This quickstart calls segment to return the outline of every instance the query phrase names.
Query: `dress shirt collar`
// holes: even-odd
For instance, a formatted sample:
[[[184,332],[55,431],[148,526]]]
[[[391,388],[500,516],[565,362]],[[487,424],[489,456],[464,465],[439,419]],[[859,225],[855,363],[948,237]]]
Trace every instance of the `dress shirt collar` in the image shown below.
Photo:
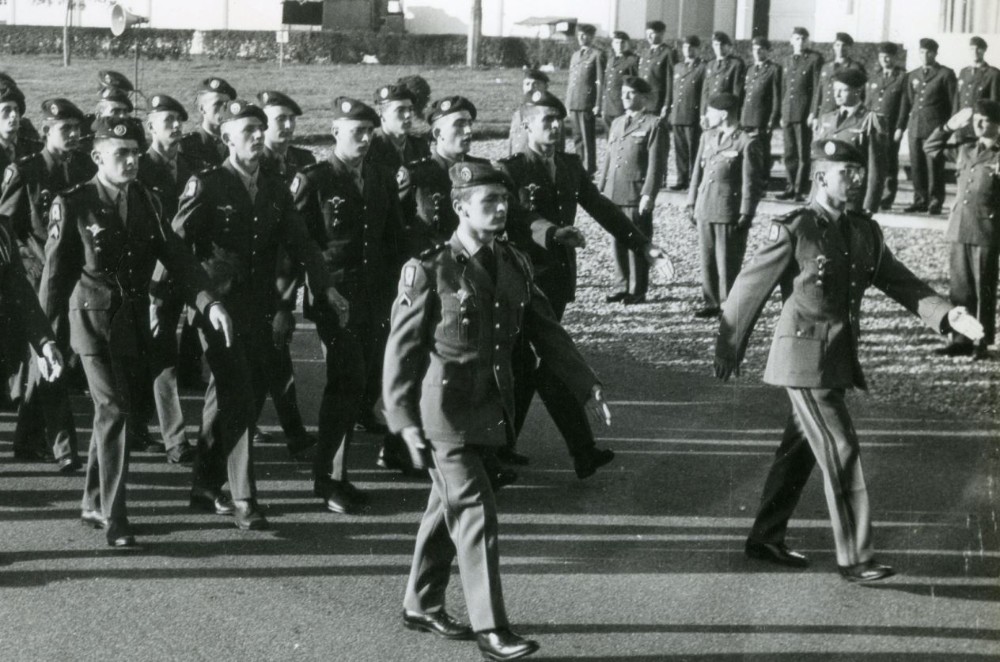
[[[495,240],[491,239],[488,243],[483,243],[476,238],[469,232],[464,229],[460,224],[456,231],[456,235],[460,243],[470,257],[474,257],[479,250],[484,246],[488,246],[493,252],[495,247]]]
[[[252,174],[243,169],[241,165],[237,162],[235,158],[230,157],[229,161],[237,175],[240,179],[247,191],[251,191],[251,184],[255,187],[258,179],[259,171],[259,165]]]

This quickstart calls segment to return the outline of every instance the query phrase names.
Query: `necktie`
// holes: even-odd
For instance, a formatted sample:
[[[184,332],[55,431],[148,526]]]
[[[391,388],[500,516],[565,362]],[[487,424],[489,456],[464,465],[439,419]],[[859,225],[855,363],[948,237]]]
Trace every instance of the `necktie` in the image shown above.
[[[127,219],[127,194],[125,189],[119,190],[116,200],[116,206],[119,216],[123,223],[125,223]]]
[[[173,159],[168,161],[168,167],[173,181],[176,183],[178,178],[178,169],[177,160]]]
[[[845,246],[850,247],[850,226],[846,214],[841,214],[837,221],[838,228],[845,245]]]
[[[626,130],[630,127],[632,120],[632,119],[631,115],[626,114],[625,118],[626,117],[624,125],[624,129]]]
[[[363,185],[363,180],[360,168],[353,171],[353,177],[354,183],[359,193],[363,193],[364,190]]]
[[[489,275],[493,284],[495,285],[497,281],[497,269],[496,260],[493,252],[489,247],[484,245],[477,252],[475,256],[476,259]]]
[[[837,126],[839,127],[846,119],[848,115],[848,114],[847,110],[841,110],[838,115]]]
[[[248,183],[248,192],[252,202],[255,202],[258,190],[256,178],[251,178]]]

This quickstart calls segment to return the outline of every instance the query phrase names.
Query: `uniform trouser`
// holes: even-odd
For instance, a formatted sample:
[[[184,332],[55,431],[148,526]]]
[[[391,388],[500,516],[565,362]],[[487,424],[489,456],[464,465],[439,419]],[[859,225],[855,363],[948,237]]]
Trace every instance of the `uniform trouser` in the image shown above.
[[[984,337],[980,344],[984,347],[994,343],[996,332],[996,320],[998,273],[1000,266],[1000,247],[981,246],[952,242],[950,250],[950,301],[957,306],[965,306],[982,324],[984,331]],[[972,341],[959,334],[953,334],[953,342],[968,343]]]
[[[772,162],[771,159],[771,153],[772,131],[770,125],[763,127],[743,127],[745,130],[753,132],[757,137],[757,142],[761,146],[760,153],[761,160],[758,166],[760,172],[765,183],[769,180]]]
[[[204,353],[211,369],[211,375],[205,397],[195,463],[193,469],[193,484],[195,488],[218,490],[228,481],[232,498],[239,500],[256,498],[252,444],[253,430],[267,394],[274,352],[270,325],[238,324],[244,320],[235,320],[236,334],[230,347],[226,348],[223,335],[213,329],[201,329]]]
[[[127,440],[128,428],[141,420],[134,408],[138,404],[137,398],[148,386],[148,373],[144,364],[138,357],[122,357],[108,351],[92,355],[80,355],[94,406],[93,432],[91,436],[82,504],[83,509],[98,510],[110,521],[121,521],[127,518],[126,499],[126,488],[129,460]]]
[[[792,412],[765,484],[759,509],[749,537],[754,541],[768,543],[783,543],[789,521],[814,465],[818,464],[823,474],[824,490],[832,524],[838,565],[845,566],[865,562],[872,558],[871,523],[868,496],[860,461],[859,441],[846,406],[844,389],[820,389],[786,388],[792,404]]]
[[[902,141],[888,140],[885,142],[883,155],[885,176],[883,194],[881,202],[884,206],[893,204],[898,190],[899,172],[899,152]],[[891,136],[894,129],[888,134]]]
[[[26,383],[17,408],[17,419],[13,441],[14,449],[34,448],[42,438],[47,441],[56,459],[78,456],[78,444],[74,420],[65,378],[49,383],[42,378],[36,360],[37,356],[33,349],[22,365],[20,374],[27,373]]]
[[[675,164],[677,172],[677,185],[686,187],[690,182],[691,174],[694,170],[698,147],[702,130],[700,125],[673,125],[672,130],[675,153]]]
[[[284,433],[287,438],[301,438],[307,434],[298,405],[296,388],[292,361],[290,353],[290,346],[287,344],[275,349],[271,379],[268,389],[280,424]]]
[[[783,129],[784,145],[784,161],[787,177],[786,189],[804,196],[808,192],[811,167],[811,147],[813,131],[807,122],[795,122],[787,124]]]
[[[182,320],[177,359],[177,374],[180,381],[186,383],[201,383],[203,373],[203,350],[197,326],[185,315]]]
[[[160,333],[154,338],[153,349],[153,370],[154,376],[153,389],[154,401],[164,446],[169,450],[186,442],[185,425],[178,389],[178,372],[179,340],[177,329],[184,307],[182,301],[165,301],[159,312]]]
[[[616,271],[617,291],[621,292],[626,291],[638,296],[645,296],[648,290],[650,265],[644,255],[629,249],[625,242],[614,238],[614,250]],[[652,209],[644,214],[640,214],[637,206],[620,206],[622,212],[629,217],[639,230],[647,237],[653,239],[653,222]]]
[[[748,230],[739,230],[735,223],[713,223],[698,219],[703,295],[707,308],[719,308],[726,299],[741,268],[746,250]]]
[[[596,150],[595,117],[592,110],[571,110],[570,115],[573,127],[573,140],[575,153],[581,159],[589,175],[593,175],[596,171]]]
[[[459,571],[472,629],[477,632],[509,626],[503,599],[499,569],[498,522],[494,494],[483,462],[481,449],[473,446],[436,445],[431,439],[434,461],[429,470],[432,486],[427,506],[417,534],[414,556],[404,599],[404,609],[419,613],[434,613],[445,609],[445,595],[452,561],[457,557]]]
[[[909,145],[912,179],[914,190],[914,204],[919,206],[938,205],[943,204],[945,195],[945,168],[944,153],[931,158],[924,151],[925,138],[916,138],[910,134]]]

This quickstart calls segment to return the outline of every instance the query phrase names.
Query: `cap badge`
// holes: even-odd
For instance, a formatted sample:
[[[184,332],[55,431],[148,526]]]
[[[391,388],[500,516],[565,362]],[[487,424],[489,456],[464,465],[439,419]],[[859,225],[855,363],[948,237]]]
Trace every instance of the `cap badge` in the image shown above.
[[[219,88],[221,83],[218,79],[212,79],[209,84],[210,88],[214,90]]]
[[[158,96],[154,96],[151,101],[151,105],[155,108],[160,105],[160,97]]]
[[[120,137],[124,136],[127,132],[127,128],[125,124],[118,124],[114,126],[113,131],[114,135]]]
[[[59,108],[58,104],[53,103],[50,107],[49,109],[52,115],[57,116],[58,116],[59,112]]]
[[[836,152],[836,145],[833,141],[828,141],[824,147],[824,153],[829,156],[833,156]]]
[[[387,99],[389,95],[389,88],[387,87],[383,87],[380,91],[380,97],[383,99]]]
[[[450,110],[452,106],[452,102],[449,100],[444,100],[440,105],[440,110],[444,111],[446,112]]]
[[[348,113],[350,112],[352,108],[352,104],[348,101],[344,101],[341,105],[341,111],[344,113]]]
[[[460,175],[463,181],[468,182],[472,180],[472,174],[471,170],[467,167],[463,167],[460,171]]]
[[[531,96],[531,100],[536,103],[540,101],[542,99],[542,95],[541,91],[536,90]]]
[[[230,112],[234,115],[239,114],[242,110],[242,106],[239,102],[235,102],[230,105]]]
[[[261,97],[262,102],[266,104],[267,103],[269,98],[269,94],[268,92],[264,92]]]

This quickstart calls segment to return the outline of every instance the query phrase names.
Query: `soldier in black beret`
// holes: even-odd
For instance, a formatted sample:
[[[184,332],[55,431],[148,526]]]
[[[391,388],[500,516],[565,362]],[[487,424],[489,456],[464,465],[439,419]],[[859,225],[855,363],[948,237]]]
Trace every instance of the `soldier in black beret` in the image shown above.
[[[54,325],[68,324],[71,348],[81,357],[95,409],[81,516],[85,523],[106,530],[107,544],[120,549],[136,546],[127,515],[125,486],[128,478],[128,427],[146,424],[135,408],[142,408],[141,395],[148,389],[150,376],[147,361],[151,353],[149,287],[151,275],[158,262],[168,268],[178,287],[184,288],[187,302],[198,308],[212,328],[229,340],[233,334],[231,322],[204,272],[178,236],[172,232],[156,196],[137,181],[141,124],[133,118],[100,118],[94,122],[94,147],[92,156],[99,169],[95,177],[61,193],[52,204],[40,298],[45,312]]]
[[[965,108],[973,108],[978,100],[985,99],[1000,101],[1000,69],[985,62],[985,53],[988,47],[986,41],[980,37],[975,36],[970,39],[969,47],[972,63],[962,68],[958,74],[956,96],[953,108],[955,112]],[[963,141],[975,138],[972,126],[966,126],[958,131],[958,140]]]
[[[906,76],[905,71],[894,61],[900,49],[895,43],[883,42],[878,49],[877,64],[869,73],[869,81],[865,97],[868,108],[875,113],[885,137],[882,148],[883,192],[880,209],[885,210],[891,209],[898,187],[899,162],[898,158],[901,141],[895,137],[902,99],[905,92]]]
[[[44,142],[39,132],[28,118],[24,117],[24,111],[22,110],[21,124],[19,134],[24,139],[40,143]],[[20,89],[19,86],[11,76],[5,72],[0,72],[0,86]]]
[[[520,102],[512,114],[508,142],[508,156],[516,153],[524,149],[527,143],[527,134],[521,111]],[[525,67],[519,99],[523,99],[524,95],[537,91],[542,92],[549,92],[550,78],[543,72],[533,68]],[[558,141],[556,149],[565,152],[565,134],[562,140]]]
[[[760,166],[760,173],[769,173],[771,165],[771,143],[772,131],[780,126],[781,108],[782,68],[770,59],[771,43],[765,38],[758,36],[751,39],[751,46],[753,62],[748,66],[744,86],[744,97],[740,124],[746,130],[756,134],[760,147],[760,154],[763,160]]]
[[[431,98],[431,89],[429,83],[421,75],[410,75],[401,77],[397,80],[396,85],[409,91],[414,96],[413,107],[414,114],[419,118],[423,118],[426,107]]]
[[[411,90],[398,84],[381,86],[375,93],[375,108],[378,113],[380,121],[373,134],[367,158],[375,161],[395,173],[404,165],[429,155],[430,149],[426,135],[418,135],[415,131],[414,123],[416,96]]]
[[[201,123],[196,131],[186,134],[182,140],[180,147],[181,152],[194,159],[210,165],[220,165],[225,159],[227,155],[226,147],[219,134],[222,113],[228,102],[235,100],[237,96],[236,90],[223,79],[215,76],[202,80],[197,93],[197,104],[201,117]]]
[[[833,44],[834,60],[822,66],[810,114],[810,122],[813,126],[813,132],[817,130],[819,116],[837,109],[837,104],[833,94],[833,82],[835,74],[848,69],[852,69],[864,74],[864,64],[850,57],[849,52],[854,42],[851,36],[846,33],[837,33]]]
[[[684,191],[688,189],[702,130],[702,114],[701,101],[706,69],[705,62],[697,55],[702,41],[695,35],[689,35],[682,40],[680,61],[675,64],[672,72],[673,100],[669,120],[675,152],[676,178],[675,184],[669,188],[674,191]]]
[[[628,76],[636,76],[639,72],[639,60],[637,55],[633,52],[628,34],[622,31],[615,31],[612,35],[611,45],[612,49],[606,67],[602,90],[600,114],[607,130],[609,130],[614,120],[625,113],[621,97],[623,79]]]
[[[135,89],[133,84],[125,75],[113,70],[100,70],[98,73],[98,79],[101,89],[115,88],[123,91],[127,93],[133,92]]]
[[[24,95],[18,87],[0,84],[0,165],[4,170],[19,159],[42,150],[43,145],[40,141],[32,139],[24,134],[22,129],[24,121],[25,103]]]

